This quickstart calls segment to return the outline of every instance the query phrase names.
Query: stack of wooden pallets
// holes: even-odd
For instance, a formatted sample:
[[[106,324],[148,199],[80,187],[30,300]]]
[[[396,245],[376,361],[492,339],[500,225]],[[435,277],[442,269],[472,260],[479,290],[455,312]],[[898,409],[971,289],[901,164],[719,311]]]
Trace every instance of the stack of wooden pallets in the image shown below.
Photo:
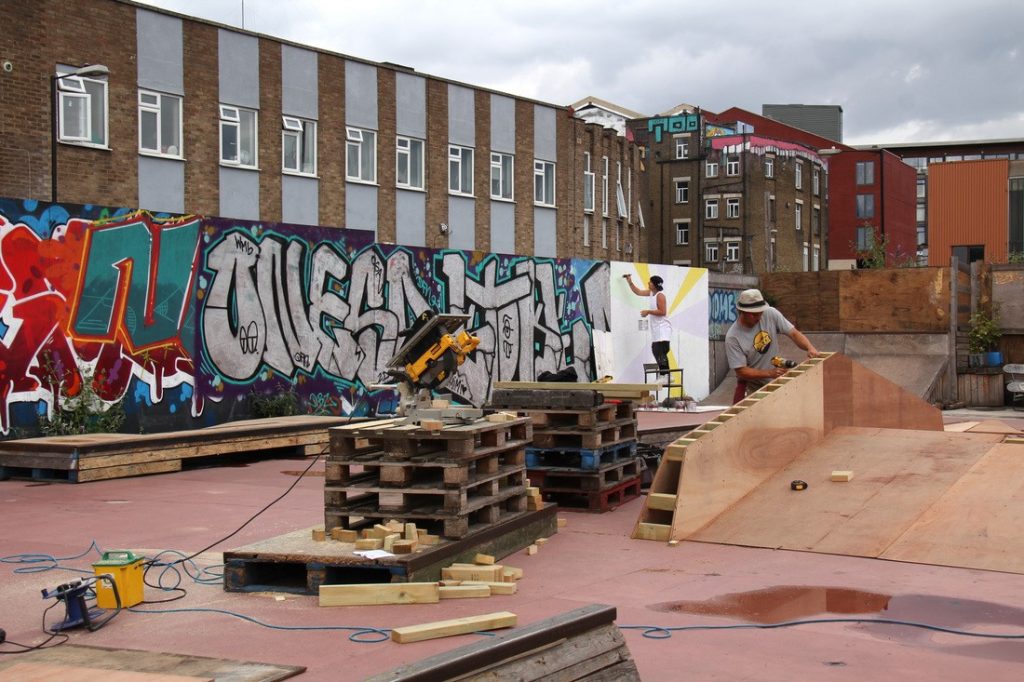
[[[532,438],[532,424],[529,418],[515,418],[502,421],[479,420],[470,424],[426,428],[397,419],[381,420],[330,429],[330,451],[325,468],[325,528],[365,529],[390,518],[411,523],[447,538],[462,538],[476,528],[499,523],[526,511],[526,447]]]
[[[608,511],[640,494],[642,461],[636,456],[637,428],[635,403],[626,401],[604,402],[602,395],[591,391],[573,390],[556,393],[552,391],[531,391],[532,395],[513,391],[496,392],[495,398],[502,408],[514,409],[530,418],[533,424],[533,446],[526,449],[526,463],[531,489],[537,489],[543,500],[556,502],[560,507],[597,512]]]

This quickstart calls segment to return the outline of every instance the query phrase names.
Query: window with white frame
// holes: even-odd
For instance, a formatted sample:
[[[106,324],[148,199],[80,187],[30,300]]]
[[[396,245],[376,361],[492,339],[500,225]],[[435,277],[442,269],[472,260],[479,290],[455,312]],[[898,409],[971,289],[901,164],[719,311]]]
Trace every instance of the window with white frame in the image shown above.
[[[607,237],[608,227],[608,219],[603,217],[602,221],[601,236],[601,245],[603,249],[608,249],[608,241]]]
[[[555,164],[549,161],[535,160],[534,167],[534,182],[535,196],[534,200],[536,204],[546,206],[555,206]]]
[[[512,201],[514,197],[513,183],[514,175],[514,156],[506,153],[492,152],[490,156],[490,195],[492,199]]]
[[[794,226],[797,231],[802,230],[802,221],[803,205],[800,203],[796,203],[794,207]]]
[[[812,254],[812,271],[816,272],[820,270],[820,246],[814,244]]]
[[[89,146],[106,147],[108,138],[108,85],[106,80],[77,76],[58,77],[62,75],[58,72],[56,81],[58,92],[58,133],[60,141]]]
[[[816,166],[812,172],[812,191],[815,196],[820,196],[820,170]]]
[[[257,120],[256,111],[229,105],[220,105],[220,163],[248,168],[256,168],[258,164],[257,153]]]
[[[728,241],[726,244],[726,249],[725,260],[728,262],[738,262],[739,260],[740,242],[736,241]]]
[[[455,145],[449,145],[448,159],[449,163],[449,192],[456,194],[473,195],[473,179],[474,149]]]
[[[769,224],[774,225],[776,221],[776,203],[774,195],[770,195],[767,200],[767,216]]]
[[[739,176],[740,159],[738,155],[729,155],[727,159],[726,176]]]
[[[764,178],[774,178],[774,157],[770,156],[765,156],[764,161]]]
[[[632,203],[632,174],[627,168],[627,180],[626,211],[626,218],[629,223],[632,219],[631,211]]]
[[[688,139],[684,138],[675,138],[675,159],[684,159],[688,157]]]
[[[609,162],[607,157],[603,155],[602,160],[602,216],[608,216],[609,212],[609,180],[608,176],[609,172]],[[606,243],[604,245],[606,249]]]
[[[802,189],[803,163],[798,160],[795,164],[795,178],[794,183],[796,189]]]
[[[621,252],[621,237],[622,225],[621,221],[617,221],[615,229],[615,250]]]
[[[719,216],[719,201],[716,199],[708,199],[706,202],[706,206],[705,217],[708,219],[717,219]]]
[[[617,212],[619,218],[626,218],[628,211],[621,181],[621,163],[617,162],[616,194]]]
[[[875,198],[873,194],[858,194],[856,197],[856,218],[873,218],[875,214],[875,207],[874,200]]]
[[[688,203],[689,193],[689,180],[677,180],[675,183],[675,203],[680,204],[684,204]]]
[[[425,186],[425,170],[424,143],[422,139],[399,136],[396,139],[396,185],[401,188],[422,190]]]
[[[593,212],[595,207],[595,174],[592,170],[591,161],[591,156],[589,152],[584,152],[584,206],[583,208],[585,212]]]
[[[809,246],[805,241],[802,247],[802,259],[803,271],[805,272],[809,271],[810,267],[810,253]]]
[[[717,161],[706,160],[705,175],[709,178],[713,178],[718,176],[718,165]]]
[[[139,150],[142,152],[181,159],[183,155],[181,143],[182,137],[182,97],[152,91],[140,90],[138,94],[139,124]]]
[[[284,172],[312,176],[316,175],[317,140],[316,135],[316,122],[289,116],[282,116],[282,168]]]
[[[719,258],[719,246],[718,242],[712,241],[705,242],[705,261],[711,263],[718,262]]]
[[[376,132],[360,128],[346,127],[346,134],[347,139],[346,146],[347,151],[346,164],[346,180],[370,183],[376,183]]]
[[[690,219],[682,219],[674,221],[676,234],[676,245],[686,246],[690,243]]]
[[[819,206],[813,206],[812,209],[812,234],[817,235],[820,233],[820,218],[821,212]]]
[[[728,198],[726,201],[726,206],[727,210],[726,215],[727,218],[739,218],[740,214],[740,198]]]
[[[874,169],[875,165],[873,161],[856,162],[856,185],[870,185],[874,184]]]
[[[583,217],[583,246],[590,246],[590,236],[592,216],[589,214],[585,213]]]

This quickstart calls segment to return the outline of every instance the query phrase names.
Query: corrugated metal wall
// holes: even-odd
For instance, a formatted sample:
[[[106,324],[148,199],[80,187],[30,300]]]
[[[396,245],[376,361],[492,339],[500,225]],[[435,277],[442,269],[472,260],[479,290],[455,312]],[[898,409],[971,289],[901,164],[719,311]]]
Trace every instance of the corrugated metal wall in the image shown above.
[[[949,266],[953,246],[984,245],[986,263],[1005,263],[1008,259],[1007,245],[1008,213],[1008,189],[1009,161],[1004,159],[955,162],[930,164],[928,168],[928,225],[929,265]]]

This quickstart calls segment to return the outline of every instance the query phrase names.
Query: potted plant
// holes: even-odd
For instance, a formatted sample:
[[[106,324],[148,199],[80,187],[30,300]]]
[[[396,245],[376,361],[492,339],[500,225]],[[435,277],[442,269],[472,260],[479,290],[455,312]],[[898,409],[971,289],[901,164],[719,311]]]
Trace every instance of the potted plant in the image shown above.
[[[970,354],[982,357],[980,363],[977,357],[969,361],[969,365],[978,366],[1000,366],[1002,362],[1002,356],[998,350],[998,344],[1002,334],[999,324],[998,309],[990,312],[980,309],[970,317],[970,329],[968,333],[968,349]]]

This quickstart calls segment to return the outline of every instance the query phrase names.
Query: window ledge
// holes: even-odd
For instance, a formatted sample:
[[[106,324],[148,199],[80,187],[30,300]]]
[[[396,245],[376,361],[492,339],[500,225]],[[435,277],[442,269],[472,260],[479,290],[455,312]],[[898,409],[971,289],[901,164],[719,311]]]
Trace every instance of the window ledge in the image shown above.
[[[547,204],[543,203],[533,202],[534,208],[543,208],[548,209],[557,210],[557,206],[553,204]]]
[[[142,150],[138,151],[139,156],[149,158],[156,159],[179,162],[187,162],[186,158],[182,156],[177,156]]]
[[[448,193],[449,196],[464,198],[469,199],[476,199],[475,194],[456,192],[449,190]]]
[[[356,178],[346,177],[346,182],[348,183],[367,186],[377,187],[381,186],[375,181],[369,181]]]
[[[59,144],[66,145],[72,147],[94,149],[98,151],[112,151],[111,147],[107,145],[101,145],[77,141],[65,140],[58,140]]]
[[[426,192],[425,188],[410,186],[396,185],[396,189],[401,190],[420,193],[425,194]]]
[[[316,173],[312,174],[304,173],[290,170],[282,169],[282,175],[293,177],[311,179],[317,180],[319,177]]]
[[[514,204],[517,202],[513,199],[507,199],[507,198],[491,196],[490,199],[495,202],[510,204]]]
[[[260,168],[257,166],[247,166],[229,163],[221,161],[218,165],[222,168],[233,169],[235,170],[260,172]]]

